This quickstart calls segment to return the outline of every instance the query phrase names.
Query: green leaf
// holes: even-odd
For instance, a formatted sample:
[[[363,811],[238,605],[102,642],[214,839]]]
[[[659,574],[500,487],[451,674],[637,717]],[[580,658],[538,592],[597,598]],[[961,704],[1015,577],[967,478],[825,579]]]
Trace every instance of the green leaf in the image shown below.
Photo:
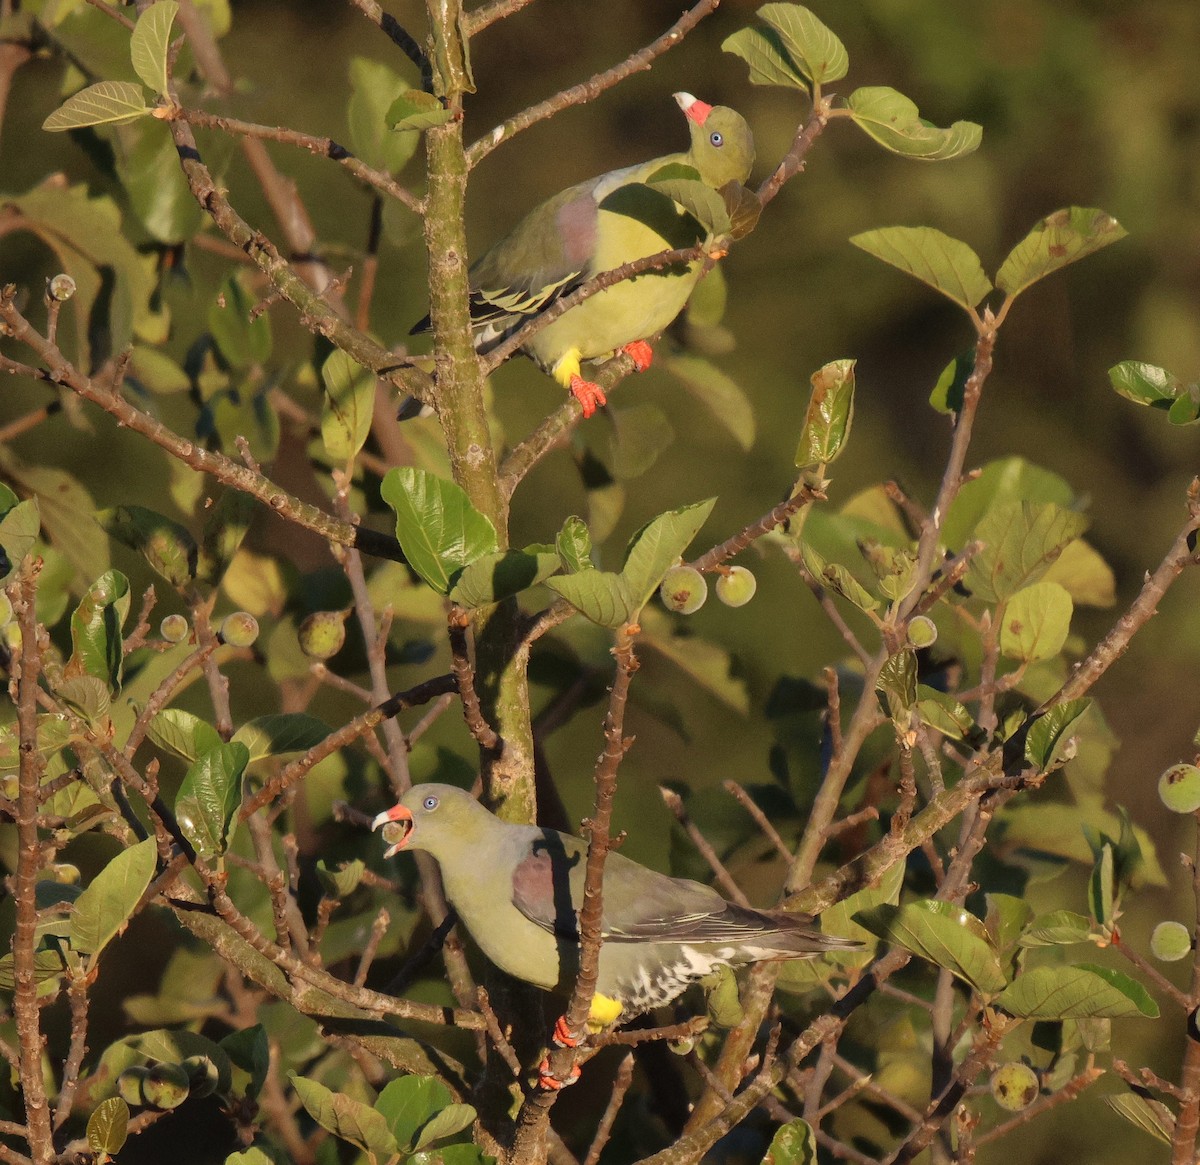
[[[172,752],[190,762],[221,744],[221,739],[215,728],[194,714],[178,708],[167,708],[160,712],[151,720],[147,733],[152,742],[159,747]]]
[[[1023,930],[1019,944],[1027,947],[1069,945],[1090,941],[1091,923],[1086,916],[1067,910],[1057,910],[1037,917]]]
[[[643,609],[638,619],[642,630],[640,642],[658,652],[686,674],[696,684],[726,706],[746,716],[749,712],[749,695],[745,679],[734,673],[734,660],[726,648],[692,634],[678,632],[677,625],[665,612],[651,606]]]
[[[1071,966],[1055,965],[1037,967],[1018,976],[993,1002],[1017,1017],[1048,1019],[1103,1017],[1108,1018],[1157,1018],[1159,1011],[1157,1005],[1142,985],[1121,972],[1088,964]]]
[[[207,320],[209,328],[221,354],[230,366],[237,369],[264,364],[269,358],[273,347],[270,317],[265,311],[252,320],[251,313],[257,304],[241,277],[236,273],[232,273],[223,280],[217,296],[209,310]]]
[[[1027,761],[1036,767],[1039,772],[1051,771],[1063,762],[1063,754],[1080,719],[1090,707],[1092,701],[1088,698],[1080,698],[1058,704],[1038,716],[1029,727],[1026,735],[1024,755]]]
[[[803,541],[800,546],[801,555],[806,568],[819,584],[833,590],[864,612],[876,610],[879,605],[879,601],[864,588],[847,568],[837,563],[828,563],[810,543]]]
[[[1116,601],[1115,577],[1111,568],[1096,550],[1085,540],[1081,538],[1068,544],[1043,577],[1044,581],[1057,583],[1065,589],[1075,604],[1099,607],[1112,607]]]
[[[681,207],[701,224],[710,235],[717,236],[728,234],[732,225],[724,199],[716,190],[699,179],[698,175],[694,168],[671,162],[646,178],[646,185],[664,194]]]
[[[791,3],[768,3],[759,8],[757,16],[776,31],[789,57],[811,81],[820,84],[838,80],[846,75],[849,65],[847,52],[838,37],[807,8]]]
[[[994,946],[1003,954],[1011,951],[1018,943],[1023,932],[1033,915],[1032,907],[1022,898],[1002,893],[989,893],[985,895],[986,907],[985,926]]]
[[[452,1097],[444,1085],[433,1077],[407,1075],[392,1080],[384,1088],[375,1102],[375,1108],[385,1119],[392,1136],[401,1149],[410,1148],[416,1140],[419,1130],[440,1111],[452,1103]]]
[[[629,587],[623,576],[594,569],[587,569],[571,575],[556,575],[545,580],[545,585],[554,591],[589,619],[602,626],[616,628],[629,621],[640,607],[631,598]]]
[[[170,44],[171,27],[179,7],[175,0],[157,0],[151,6],[145,9],[139,17],[131,36],[130,49],[133,68],[141,80],[153,91],[165,97],[168,91],[167,61]]]
[[[221,582],[234,556],[241,545],[255,517],[262,508],[262,504],[255,498],[234,488],[227,488],[219,496],[215,505],[210,508],[202,532],[197,567],[197,578],[213,586]]]
[[[495,529],[488,518],[476,510],[460,487],[429,472],[411,467],[389,469],[382,483],[381,495],[396,513],[396,533],[407,561],[422,579],[440,594],[448,594],[460,571],[475,559],[496,552],[499,548]]]
[[[320,368],[325,390],[322,401],[321,430],[324,446],[331,460],[340,464],[348,463],[359,453],[370,432],[374,408],[376,376],[339,349],[334,349]]]
[[[992,290],[992,286],[984,272],[979,258],[968,245],[933,228],[925,227],[890,227],[874,229],[854,236],[848,241],[859,248],[934,288],[968,311],[972,311]]]
[[[855,383],[855,359],[843,359],[827,363],[811,376],[812,390],[806,411],[802,432],[795,455],[795,465],[801,469],[831,463],[842,451],[852,424]]]
[[[777,1129],[761,1165],[816,1165],[817,1153],[815,1137],[811,1128],[804,1119],[794,1119]],[[785,7],[782,5],[771,5],[768,7]]]
[[[323,720],[304,713],[278,713],[256,717],[244,724],[234,735],[232,741],[244,744],[249,752],[249,763],[271,756],[279,756],[291,752],[306,751],[316,746],[328,737],[332,730]]]
[[[93,1111],[89,1117],[86,1128],[86,1137],[89,1149],[95,1154],[107,1154],[112,1157],[119,1152],[127,1139],[130,1111],[125,1101],[119,1097],[114,1096],[102,1101]]]
[[[96,876],[76,900],[71,918],[71,945],[74,950],[95,956],[126,926],[155,871],[157,855],[154,839],[148,838],[119,853]]]
[[[189,391],[192,383],[186,372],[167,355],[155,348],[142,344],[134,345],[130,365],[130,380],[135,381],[145,392],[156,395],[172,395]]]
[[[74,676],[62,681],[58,686],[57,693],[61,699],[81,714],[90,725],[97,725],[101,719],[109,715],[111,708],[111,699],[107,682],[95,676]]]
[[[253,1146],[247,1150],[230,1154],[225,1160],[224,1165],[274,1165],[274,1161],[262,1150]]]
[[[1040,579],[1069,543],[1081,535],[1088,525],[1087,516],[1052,503],[1041,504],[1021,501],[997,505],[986,513],[975,528],[974,536],[986,545],[971,563],[965,584],[976,597],[986,602],[1000,602]]]
[[[996,278],[997,286],[1012,299],[1038,280],[1124,237],[1127,233],[1114,218],[1101,210],[1079,207],[1069,207],[1057,211],[1043,219],[1010,253],[1001,266]]]
[[[923,723],[950,739],[965,740],[975,728],[975,723],[969,711],[951,695],[924,684],[918,684],[916,708],[918,716]]]
[[[1141,405],[1169,407],[1185,387],[1178,377],[1161,367],[1142,362],[1124,361],[1110,368],[1108,373],[1113,389],[1130,400]]]
[[[191,194],[172,138],[157,119],[148,118],[140,122],[123,127],[114,145],[117,172],[131,208],[146,230],[159,242],[171,246],[182,244],[191,239],[201,227],[206,213]],[[176,368],[172,374],[173,388],[152,387],[157,392],[184,391],[190,384],[181,371]],[[206,144],[206,158],[211,169],[217,170],[219,160],[212,157]],[[140,362],[135,354],[134,366],[145,370],[147,362],[144,355]],[[167,358],[158,352],[159,360],[168,363]]]
[[[722,41],[722,50],[743,59],[749,67],[749,80],[751,84],[783,87],[808,92],[808,87],[801,69],[790,57],[778,32],[772,28],[762,29],[747,26]]]
[[[8,508],[0,522],[0,547],[8,563],[7,569],[0,562],[0,584],[8,579],[32,549],[40,532],[40,514],[37,499],[27,499]]]
[[[136,505],[123,505],[97,511],[96,519],[107,533],[121,543],[141,553],[153,570],[178,590],[184,588],[195,578],[198,549],[195,540],[184,526],[152,510]]]
[[[853,920],[858,912],[868,912],[878,906],[886,904],[896,905],[904,882],[905,866],[903,862],[896,862],[883,873],[877,886],[871,886],[855,892],[821,913],[820,922],[822,932],[870,944],[875,936]],[[865,953],[857,951],[831,951],[828,956],[838,960],[849,959],[861,961]]]
[[[756,422],[753,406],[743,390],[735,381],[704,357],[684,354],[668,356],[662,363],[664,369],[683,384],[691,395],[708,409],[714,420],[730,433],[741,449],[749,450],[755,442]]]
[[[1067,591],[1056,582],[1040,581],[1020,590],[1006,602],[1000,630],[1000,648],[1003,655],[1028,663],[1056,658],[1061,651],[1068,635],[1073,609],[1071,598]]]
[[[228,1056],[232,1066],[246,1073],[248,1079],[244,1096],[252,1100],[258,1096],[266,1080],[270,1065],[270,1048],[266,1030],[262,1024],[255,1025],[232,1033],[220,1040],[220,1047]]]
[[[132,83],[102,81],[87,87],[74,95],[44,120],[42,128],[49,132],[61,132],[95,125],[128,123],[148,114],[151,110],[145,103],[141,87]]]
[[[917,702],[917,660],[915,651],[910,648],[903,648],[888,658],[880,668],[875,683],[876,691],[882,693],[891,716],[896,721],[906,726],[910,714]]]
[[[65,971],[63,957],[55,950],[38,949],[34,955],[34,981],[38,986],[58,980]],[[15,973],[14,958],[11,952],[0,958],[0,991],[13,991],[15,987]]]
[[[974,368],[975,358],[973,351],[959,354],[944,368],[930,394],[929,403],[938,412],[944,415],[955,415],[961,408],[966,384]]]
[[[100,576],[91,586],[71,616],[72,655],[64,670],[68,676],[91,675],[101,679],[112,689],[119,689],[123,667],[123,650],[122,627],[130,605],[128,580],[120,571],[110,570]]]
[[[1164,1104],[1150,1097],[1130,1092],[1104,1096],[1105,1103],[1126,1120],[1145,1133],[1167,1145],[1172,1145],[1175,1128],[1175,1117]]]
[[[147,1060],[178,1064],[193,1056],[207,1057],[216,1067],[218,1075],[216,1093],[227,1093],[231,1086],[232,1069],[229,1057],[223,1048],[210,1039],[190,1030],[189,1029],[158,1029],[129,1037],[119,1045],[109,1045],[128,1047]]]
[[[590,534],[586,523],[579,517],[572,515],[566,519],[556,538],[555,545],[563,570],[570,574],[593,568],[591,559],[592,545]]]
[[[378,1111],[346,1095],[334,1092],[314,1080],[308,1079],[291,1072],[289,1076],[296,1092],[305,1108],[317,1123],[336,1136],[355,1145],[368,1154],[388,1160],[399,1151],[399,1147],[388,1127],[387,1121]]]
[[[646,525],[633,539],[621,573],[635,611],[643,606],[655,592],[667,571],[674,565],[712,512],[716,499],[710,499],[661,514]]]
[[[220,745],[205,752],[191,765],[180,786],[175,803],[175,813],[184,835],[202,857],[223,856],[229,843],[233,821],[242,798],[242,777],[249,760],[249,752],[245,744],[235,742]]]
[[[915,159],[935,161],[961,157],[975,151],[981,142],[982,128],[974,123],[959,120],[946,129],[939,128],[921,118],[917,106],[909,98],[889,87],[865,87],[853,91],[848,100],[848,107],[855,123],[870,137],[891,152]]]
[[[985,927],[977,918],[959,905],[938,900],[924,900],[900,906],[882,905],[855,914],[854,921],[872,933],[944,968],[987,995],[1003,990],[1007,981],[998,956]]]
[[[1107,927],[1114,919],[1114,852],[1112,844],[1104,844],[1100,849],[1089,880],[1088,896],[1093,918],[1100,927]]]
[[[451,600],[467,608],[477,608],[491,604],[541,583],[561,569],[562,564],[556,549],[548,544],[535,544],[519,550],[498,551],[475,560],[463,569],[450,592]]]
[[[391,130],[402,133],[418,132],[448,122],[452,115],[437,97],[420,90],[409,89],[396,98],[387,109],[385,121]]]
[[[1174,401],[1168,410],[1168,420],[1173,425],[1179,426],[1188,425],[1200,420],[1200,387],[1191,384],[1186,395],[1182,395]]]
[[[333,870],[323,859],[318,861],[316,868],[318,877],[323,889],[327,896],[339,899],[349,896],[360,884],[366,869],[364,862],[358,859],[341,863]]]
[[[466,1129],[475,1121],[477,1114],[473,1106],[461,1103],[451,1103],[437,1113],[419,1129],[413,1149],[418,1150],[438,1140],[452,1136]]]
[[[410,91],[410,86],[402,77],[386,65],[363,57],[354,57],[350,65],[351,95],[347,109],[350,143],[355,153],[370,166],[395,174],[405,166],[415,152],[420,140],[415,134],[396,134],[388,130],[388,112],[396,101]]]
[[[638,477],[650,469],[662,452],[674,442],[675,432],[665,414],[658,406],[647,401],[617,408],[610,407],[604,412],[612,430],[608,462],[611,475],[618,480],[626,480]]]

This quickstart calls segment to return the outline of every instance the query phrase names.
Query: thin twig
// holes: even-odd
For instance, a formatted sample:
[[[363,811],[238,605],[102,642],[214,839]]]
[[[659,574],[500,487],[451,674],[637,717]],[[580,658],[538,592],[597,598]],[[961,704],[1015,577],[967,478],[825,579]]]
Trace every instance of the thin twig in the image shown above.
[[[721,861],[715,850],[691,819],[679,794],[664,786],[660,786],[660,794],[665,804],[671,811],[698,851],[713,871],[718,883],[729,898],[739,905],[746,907],[752,905]]]
[[[607,1105],[599,1123],[584,1161],[584,1165],[598,1165],[601,1154],[610,1137],[614,1123],[633,1078],[634,1054],[630,1051],[622,1060],[617,1071]]]
[[[790,850],[767,816],[753,799],[745,788],[731,778],[723,781],[723,786],[744,808],[784,860],[790,862],[792,854]]]

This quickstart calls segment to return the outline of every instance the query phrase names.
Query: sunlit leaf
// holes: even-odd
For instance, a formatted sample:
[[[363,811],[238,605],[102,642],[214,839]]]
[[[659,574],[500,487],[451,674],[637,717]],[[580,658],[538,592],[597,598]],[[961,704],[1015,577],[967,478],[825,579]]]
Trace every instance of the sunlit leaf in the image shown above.
[[[1120,971],[1087,964],[1070,966],[1060,965],[1039,966],[1019,975],[995,1000],[996,1004],[1014,1015],[1027,1018],[1056,1019],[1095,1017],[1120,1018],[1156,1018],[1160,1012],[1157,1005],[1142,985]]]
[[[706,500],[659,515],[634,536],[621,574],[635,610],[644,605],[658,587],[668,569],[672,567],[695,537],[712,511],[716,498]]]
[[[996,277],[996,285],[1009,296],[1014,297],[1045,276],[1123,238],[1127,233],[1112,216],[1101,210],[1079,207],[1068,207],[1055,212],[1044,219],[1012,250],[1001,266]]]
[[[1018,591],[1005,603],[1003,620],[1000,627],[1000,650],[1005,656],[1028,663],[1055,658],[1061,651],[1069,632],[1073,606],[1070,595],[1058,583],[1042,580]]]
[[[322,364],[321,375],[325,390],[322,400],[321,431],[326,452],[335,463],[344,464],[356,457],[369,435],[374,411],[376,379],[374,373],[360,365],[340,349],[335,348]]]
[[[1132,1092],[1104,1096],[1105,1103],[1126,1120],[1160,1142],[1171,1146],[1175,1129],[1175,1117],[1164,1104],[1147,1096]]]
[[[812,388],[795,457],[795,466],[802,468],[828,464],[840,454],[848,437],[852,422],[855,384],[855,360],[843,359],[827,363],[810,377]]]
[[[998,505],[984,514],[973,534],[985,546],[972,560],[966,579],[967,588],[983,602],[996,602],[1008,598],[1041,578],[1070,542],[1081,535],[1088,525],[1087,516],[1051,503],[1039,504],[1023,501]]]
[[[154,839],[148,838],[117,854],[96,876],[76,900],[71,918],[71,946],[77,951],[95,956],[124,928],[145,891],[156,868],[157,854]]]
[[[757,16],[776,31],[784,48],[806,77],[819,85],[845,77],[849,65],[847,52],[838,37],[806,7],[792,3],[768,3],[758,9]]]
[[[868,136],[893,153],[920,160],[944,160],[961,157],[977,149],[982,139],[982,127],[972,122],[959,121],[944,130],[919,117],[918,107],[907,97],[888,87],[866,87],[855,90],[848,99],[848,107],[855,122]]]
[[[136,120],[150,112],[140,86],[126,82],[101,81],[82,90],[70,98],[44,120],[42,128],[50,132],[59,132],[102,124],[122,124]]]
[[[849,241],[857,247],[925,283],[968,310],[974,309],[993,289],[975,252],[966,244],[931,227],[888,227],[878,228],[855,235]]]
[[[808,92],[808,85],[798,64],[791,59],[777,31],[772,28],[762,29],[748,26],[736,32],[722,42],[722,50],[743,59],[749,67],[749,80],[751,84],[783,87]]]
[[[793,1119],[777,1129],[761,1165],[816,1165],[817,1159],[816,1139],[809,1124],[802,1119]],[[783,7],[783,5],[771,5],[771,7]]]
[[[172,24],[179,8],[177,0],[158,0],[142,11],[131,35],[130,44],[131,60],[135,71],[141,80],[156,93],[166,97],[168,88],[167,62]]]
[[[451,600],[467,608],[475,608],[488,605],[537,585],[561,569],[561,560],[555,548],[547,544],[536,544],[519,550],[512,549],[482,556],[466,566],[459,575],[449,595]]]
[[[116,1155],[124,1145],[127,1138],[130,1111],[125,1101],[119,1097],[111,1097],[100,1102],[90,1115],[86,1127],[86,1140],[91,1151],[96,1154]]]
[[[1090,698],[1080,698],[1058,704],[1038,716],[1028,729],[1025,745],[1025,757],[1039,772],[1050,771],[1060,763],[1065,749],[1078,722],[1092,704]]]
[[[175,804],[175,813],[181,829],[198,854],[207,857],[222,856],[228,848],[234,817],[242,799],[242,778],[249,759],[249,751],[244,744],[238,742],[220,745],[205,752],[190,767],[179,789]]]
[[[448,122],[453,114],[437,97],[420,90],[408,89],[393,101],[386,111],[385,122],[393,131],[401,133],[415,133]]]
[[[259,716],[245,723],[234,735],[232,740],[245,745],[249,754],[249,762],[297,751],[307,751],[323,741],[333,731],[324,721],[305,713],[278,713]]]
[[[388,1160],[398,1152],[399,1147],[388,1127],[388,1123],[380,1112],[347,1095],[334,1092],[316,1081],[298,1075],[293,1072],[289,1074],[292,1085],[305,1108],[316,1122],[334,1135],[383,1160]]]
[[[395,174],[405,166],[421,141],[415,133],[393,133],[388,126],[388,114],[395,102],[410,92],[410,86],[399,74],[383,63],[361,57],[354,57],[350,64],[351,95],[347,109],[350,143],[355,153],[370,166]]]

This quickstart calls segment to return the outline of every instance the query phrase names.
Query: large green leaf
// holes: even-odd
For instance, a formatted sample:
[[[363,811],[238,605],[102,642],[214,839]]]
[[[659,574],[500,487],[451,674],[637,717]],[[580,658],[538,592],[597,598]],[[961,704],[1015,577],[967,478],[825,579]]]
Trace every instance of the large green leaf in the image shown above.
[[[420,141],[416,134],[391,132],[386,120],[389,110],[397,100],[410,90],[408,82],[386,64],[356,56],[350,63],[351,95],[347,110],[350,144],[356,154],[368,165],[394,174],[403,168],[413,155]]]
[[[746,716],[749,712],[750,702],[746,679],[735,672],[733,657],[727,648],[692,634],[680,634],[677,625],[665,612],[653,606],[644,609],[638,617],[642,630],[640,642],[656,651],[686,674],[697,685],[726,706]]]
[[[958,121],[946,129],[939,128],[921,118],[917,106],[907,97],[888,87],[866,87],[855,90],[848,99],[848,107],[855,123],[874,140],[893,153],[920,160],[945,160],[964,156],[977,149],[982,139],[982,126],[966,121]]]
[[[967,588],[979,599],[991,603],[1006,599],[1040,579],[1069,543],[1082,534],[1088,525],[1087,516],[1051,503],[1040,504],[1020,501],[995,506],[984,515],[973,535],[985,545],[971,562],[966,581]]]
[[[421,1129],[439,1112],[452,1104],[452,1098],[444,1084],[432,1077],[406,1075],[390,1081],[377,1098],[374,1109],[385,1118],[388,1127],[397,1144],[403,1148],[413,1146]]]
[[[82,90],[70,98],[44,120],[42,128],[50,132],[58,132],[105,124],[120,124],[134,121],[150,112],[140,86],[127,82],[101,81]]]
[[[381,495],[396,513],[396,534],[408,563],[433,589],[444,595],[449,593],[460,571],[476,559],[494,553],[499,549],[496,531],[489,519],[477,510],[460,487],[429,472],[410,466],[390,469],[382,482]]]
[[[749,67],[749,80],[751,84],[783,87],[807,91],[808,87],[803,73],[797,62],[792,60],[778,32],[772,28],[763,29],[746,27],[728,37],[722,42],[722,50],[743,59]]]
[[[437,1141],[456,1134],[471,1126],[477,1115],[475,1108],[469,1104],[451,1103],[439,1111],[419,1129],[414,1146],[414,1150],[419,1150]]]
[[[216,298],[209,309],[207,320],[210,331],[224,359],[236,370],[264,364],[270,357],[273,345],[270,316],[265,311],[251,319],[257,301],[246,285],[245,277],[234,271],[224,279]],[[242,393],[249,400],[252,394]]]
[[[185,836],[201,857],[223,856],[228,846],[234,817],[242,799],[242,778],[249,759],[249,751],[244,743],[234,742],[220,745],[203,753],[190,767],[179,789],[175,804],[175,814]]]
[[[338,1137],[351,1143],[381,1161],[390,1160],[399,1150],[396,1140],[388,1128],[387,1122],[381,1113],[350,1096],[334,1092],[314,1080],[290,1073],[291,1082],[304,1107],[317,1123]]]
[[[122,628],[130,607],[129,584],[125,575],[115,569],[106,572],[95,581],[81,600],[71,618],[72,654],[65,669],[68,676],[89,675],[101,679],[113,689],[119,688],[123,669],[123,647]]]
[[[1175,1127],[1175,1117],[1165,1105],[1151,1097],[1129,1092],[1104,1097],[1106,1104],[1125,1119],[1155,1139],[1167,1145],[1172,1145]]]
[[[1089,941],[1092,925],[1086,916],[1067,910],[1058,910],[1035,917],[1023,931],[1020,938],[1020,945],[1029,947],[1044,946],[1071,945]]]
[[[757,15],[776,32],[789,57],[807,78],[819,85],[845,77],[849,66],[848,55],[840,39],[806,7],[792,3],[768,3],[759,8]]]
[[[323,741],[332,731],[328,724],[318,718],[305,713],[276,713],[254,718],[243,725],[234,735],[232,739],[245,745],[249,754],[249,762],[297,751],[307,751]]]
[[[179,7],[177,0],[157,0],[151,6],[143,10],[136,23],[130,42],[131,61],[138,76],[147,86],[160,95],[166,96],[168,89],[167,62],[170,45],[171,28]]]
[[[98,511],[95,518],[111,537],[142,554],[151,568],[178,590],[186,587],[195,576],[198,548],[191,534],[184,526],[157,512],[138,505],[122,505]]]
[[[321,432],[326,452],[335,463],[344,464],[356,457],[369,435],[373,416],[376,380],[375,375],[339,349],[335,349],[327,358],[320,369],[325,389],[322,401]]]
[[[594,569],[587,569],[571,575],[556,575],[545,580],[545,585],[553,590],[590,620],[602,626],[616,628],[629,621],[639,608],[630,595],[630,590],[623,576]]]
[[[1068,635],[1073,609],[1071,597],[1059,583],[1043,580],[1021,589],[1006,602],[1000,630],[1000,650],[1005,656],[1028,663],[1055,658],[1061,651]]]
[[[37,499],[28,499],[9,507],[0,521],[0,548],[3,552],[4,560],[0,560],[0,583],[4,582],[20,565],[25,556],[32,550],[40,530],[40,516]]]
[[[95,956],[125,927],[156,869],[157,853],[154,839],[148,838],[119,853],[103,868],[75,901],[71,922],[71,946],[77,951]]]
[[[193,713],[177,708],[167,708],[157,714],[150,722],[147,733],[152,742],[159,747],[173,752],[190,762],[195,761],[198,757],[221,744],[221,739],[215,728]]]
[[[1001,266],[996,278],[997,286],[1009,296],[1014,297],[1045,276],[1123,238],[1127,233],[1112,216],[1101,210],[1079,207],[1068,207],[1055,212],[1044,219],[1012,250]]]
[[[729,234],[732,225],[726,205],[720,194],[710,186],[699,180],[695,169],[672,162],[649,176],[646,181],[652,188],[664,194],[685,210],[702,225],[711,236],[719,236]]]
[[[976,917],[959,905],[938,900],[925,900],[900,906],[882,905],[857,913],[853,920],[875,935],[910,951],[950,971],[960,979],[990,995],[1003,990],[1007,981],[996,950],[984,926]]]
[[[160,243],[177,246],[191,239],[207,216],[191,193],[172,139],[158,120],[150,118],[119,128],[114,145],[116,167],[129,205],[147,231]],[[159,385],[170,372],[169,388],[158,387],[153,379],[148,386],[157,392],[186,391],[190,381],[177,369],[168,369],[169,359],[160,351],[143,347],[133,363],[140,380],[147,383],[148,352],[160,363],[157,380]],[[219,160],[212,157],[206,144],[206,159],[214,170]],[[230,149],[231,141],[223,148]]]
[[[1160,1012],[1157,1005],[1141,983],[1118,971],[1089,964],[1080,964],[1072,966],[1054,965],[1037,967],[1018,976],[993,1002],[1012,1014],[1020,1017],[1052,1020],[1095,1017],[1116,1018],[1156,1018]]]
[[[934,288],[967,310],[972,310],[993,290],[978,257],[968,245],[931,227],[901,227],[875,228],[854,236],[849,240],[852,244]]]
[[[660,585],[666,572],[674,565],[708,518],[716,502],[715,497],[659,515],[634,536],[621,573],[635,610],[640,609]]]

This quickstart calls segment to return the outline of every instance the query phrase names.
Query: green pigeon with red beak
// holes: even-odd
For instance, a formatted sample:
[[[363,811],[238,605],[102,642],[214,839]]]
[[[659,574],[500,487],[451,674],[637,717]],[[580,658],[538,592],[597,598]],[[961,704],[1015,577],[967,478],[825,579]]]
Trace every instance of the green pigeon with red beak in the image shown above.
[[[672,163],[691,168],[705,185],[717,190],[732,182],[745,183],[754,160],[753,136],[745,119],[730,107],[709,105],[685,92],[675,97],[686,118],[690,136],[689,150],[607,173],[573,186],[539,205],[471,267],[470,309],[476,350],[484,355],[595,276],[640,258],[705,242],[708,232],[694,217],[662,191],[646,183]],[[700,259],[626,279],[585,300],[536,332],[521,350],[579,400],[586,418],[607,401],[603,389],[583,376],[581,363],[628,351],[640,371],[649,365],[653,353],[647,340],[667,327],[683,308],[703,272]],[[426,330],[429,320],[426,316],[412,331]]]
[[[439,864],[448,901],[482,952],[502,971],[546,990],[570,992],[579,965],[579,911],[583,898],[587,845],[580,839],[548,828],[502,822],[461,788],[427,782],[411,788],[395,806],[374,818],[373,829],[385,828],[386,858],[406,849],[428,851]],[[706,885],[656,872],[614,852],[605,861],[602,895],[602,940],[597,987],[588,1024],[594,1031],[665,1004],[718,968],[765,960],[805,958],[836,949],[856,949],[859,943],[822,934],[799,915],[750,909],[729,902]],[[555,1035],[564,1043],[572,1042],[561,1019]]]

